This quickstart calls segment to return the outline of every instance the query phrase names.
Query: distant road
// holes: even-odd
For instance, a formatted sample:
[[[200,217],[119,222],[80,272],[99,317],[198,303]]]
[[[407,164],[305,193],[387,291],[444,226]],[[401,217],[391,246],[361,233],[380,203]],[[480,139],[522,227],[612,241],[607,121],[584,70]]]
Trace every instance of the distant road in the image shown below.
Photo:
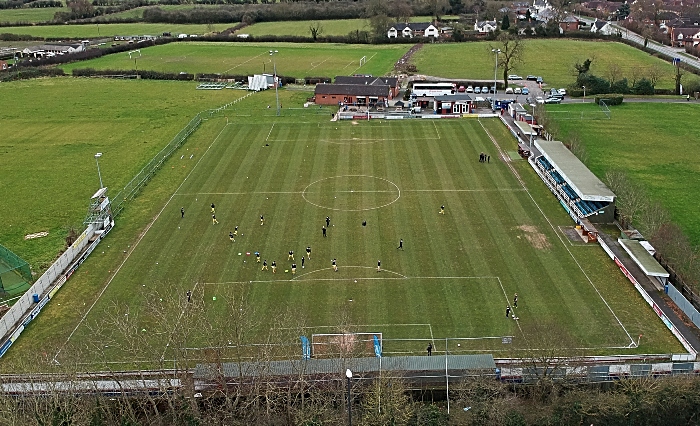
[[[683,64],[688,65],[696,70],[700,71],[700,60],[686,56],[685,52],[683,48],[674,48],[660,44],[651,40],[648,41],[647,48],[671,58],[681,58]],[[613,24],[614,28],[620,31],[623,39],[626,39],[640,46],[644,46],[644,37],[623,27]],[[595,21],[591,18],[580,16],[579,19],[589,25]]]

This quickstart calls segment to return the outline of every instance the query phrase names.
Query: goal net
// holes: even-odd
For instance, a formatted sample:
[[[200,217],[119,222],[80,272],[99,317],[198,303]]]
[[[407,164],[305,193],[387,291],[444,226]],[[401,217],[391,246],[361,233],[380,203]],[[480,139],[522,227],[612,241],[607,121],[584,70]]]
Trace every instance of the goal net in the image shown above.
[[[337,334],[312,334],[311,344],[312,357],[317,358],[356,357],[375,356],[375,335],[381,348],[382,344],[382,333],[339,333]]]
[[[4,246],[0,245],[0,291],[11,296],[23,293],[29,288],[32,281],[32,277],[30,268],[27,262],[22,259]]]
[[[360,59],[359,66],[361,67],[367,62],[367,58],[368,57],[364,56]]]

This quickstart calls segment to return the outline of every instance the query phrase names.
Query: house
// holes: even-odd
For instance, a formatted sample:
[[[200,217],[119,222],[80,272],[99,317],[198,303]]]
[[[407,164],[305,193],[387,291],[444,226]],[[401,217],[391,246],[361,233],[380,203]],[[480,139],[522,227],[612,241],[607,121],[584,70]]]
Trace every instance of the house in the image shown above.
[[[579,19],[575,16],[568,13],[565,17],[560,20],[559,25],[562,32],[576,31],[579,30],[580,24]]]
[[[393,99],[394,97],[398,96],[401,88],[399,79],[395,77],[383,77],[361,76],[336,76],[334,80],[336,84],[349,84],[368,85],[381,86],[385,85],[390,87],[389,95],[389,99]]]
[[[441,31],[431,23],[398,23],[393,25],[387,30],[387,38],[407,37],[405,38],[422,37],[429,37],[438,38]]]
[[[317,84],[315,88],[315,103],[319,105],[336,105],[379,106],[387,106],[390,93],[390,86],[386,85],[354,84]]]
[[[0,60],[0,70],[7,70],[9,67],[8,62]]]
[[[477,21],[474,25],[474,30],[481,34],[487,34],[493,32],[498,28],[497,21],[493,20],[494,21]]]
[[[618,34],[618,32],[609,22],[597,20],[591,24],[591,28],[590,32],[599,34],[604,35],[609,35]]]
[[[673,46],[683,47],[686,46],[697,46],[700,42],[700,27],[672,27],[669,32]]]
[[[473,100],[468,94],[454,94],[450,95],[434,96],[433,109],[436,114],[454,114],[471,113],[473,109]]]
[[[25,48],[21,52],[22,56],[27,56],[40,57],[61,55],[82,52],[85,50],[85,45],[80,43],[78,44],[48,44]]]

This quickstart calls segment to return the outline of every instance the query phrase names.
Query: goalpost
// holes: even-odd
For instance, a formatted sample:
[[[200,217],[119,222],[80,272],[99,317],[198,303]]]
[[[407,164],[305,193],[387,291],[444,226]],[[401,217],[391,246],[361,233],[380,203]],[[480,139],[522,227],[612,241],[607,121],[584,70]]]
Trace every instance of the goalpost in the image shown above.
[[[368,57],[364,56],[360,59],[359,66],[361,67],[367,62],[367,58]]]

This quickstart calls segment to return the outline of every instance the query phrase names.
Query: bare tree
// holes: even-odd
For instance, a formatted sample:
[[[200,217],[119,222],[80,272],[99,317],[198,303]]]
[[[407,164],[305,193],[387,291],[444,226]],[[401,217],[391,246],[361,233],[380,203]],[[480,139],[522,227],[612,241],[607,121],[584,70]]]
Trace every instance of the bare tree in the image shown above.
[[[411,6],[407,0],[395,0],[391,2],[391,16],[395,18],[399,22],[408,22],[413,14],[413,10]]]
[[[652,85],[652,86],[656,86],[656,85],[661,77],[665,74],[664,70],[659,66],[658,65],[654,65],[654,66],[649,67],[646,72],[648,78]]]
[[[573,131],[568,134],[566,144],[569,149],[582,163],[586,164],[588,160],[588,155],[584,145],[582,144],[580,133],[577,131]]]
[[[613,62],[608,64],[606,71],[606,76],[609,81],[611,86],[615,84],[619,80],[623,77],[621,68],[617,62]]]
[[[443,15],[449,6],[448,0],[422,0],[423,2],[428,8],[431,14],[435,19],[436,21],[440,21],[441,16]]]
[[[617,199],[616,204],[620,213],[623,226],[630,227],[639,214],[647,208],[649,201],[644,189],[639,185],[631,181],[624,172],[612,170],[605,173],[605,182],[616,195]]]
[[[317,21],[312,23],[309,27],[310,32],[312,37],[314,41],[317,41],[318,36],[322,34],[324,30],[323,26],[320,21]]]
[[[498,45],[489,47],[492,49],[500,49],[498,61],[498,65],[503,71],[504,88],[508,86],[508,75],[515,66],[522,62],[525,48],[525,42],[519,36],[508,33],[502,33],[497,36]]]

